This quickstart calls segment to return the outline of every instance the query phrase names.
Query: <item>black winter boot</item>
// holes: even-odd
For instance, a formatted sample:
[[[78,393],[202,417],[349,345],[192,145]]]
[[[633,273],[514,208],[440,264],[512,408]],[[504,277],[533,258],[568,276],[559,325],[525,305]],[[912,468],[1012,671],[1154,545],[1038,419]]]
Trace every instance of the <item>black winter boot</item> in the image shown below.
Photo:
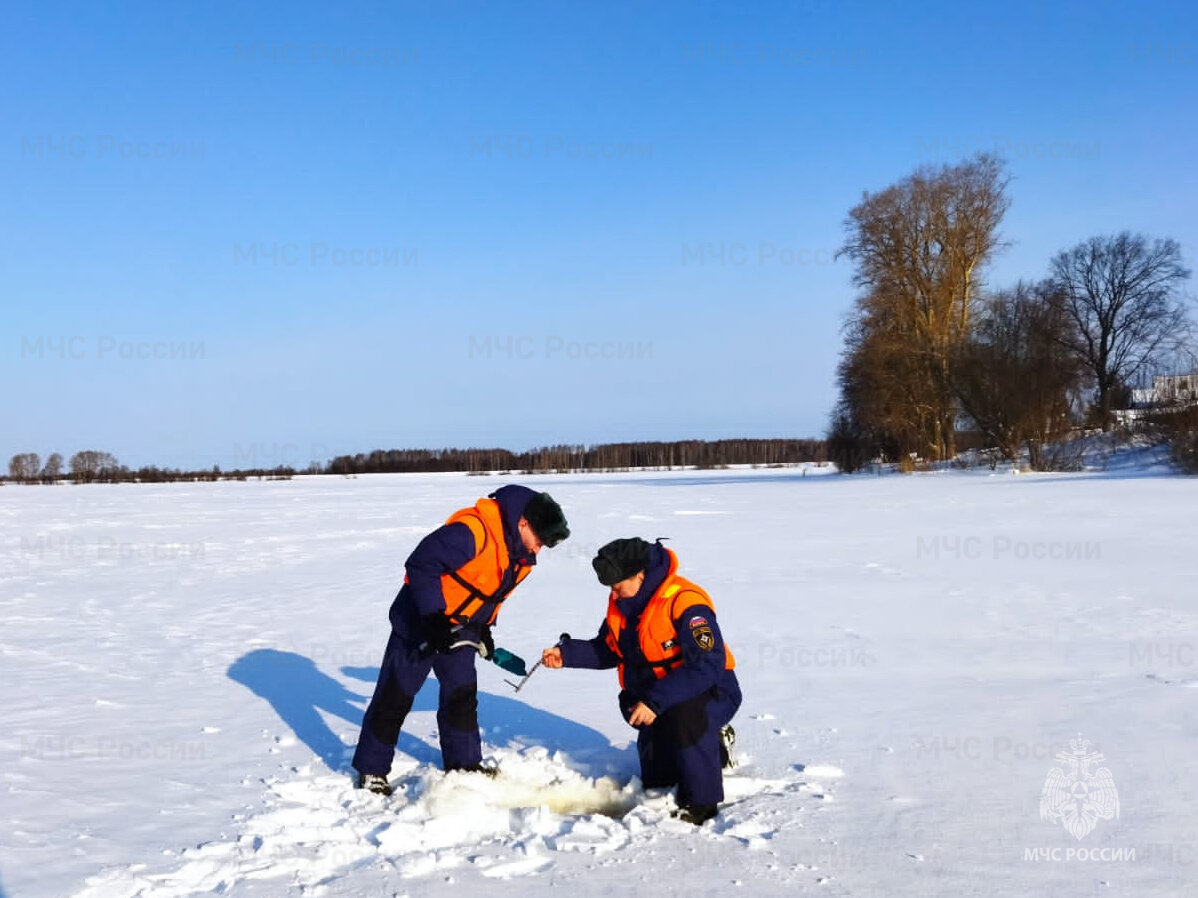
[[[486,764],[478,763],[472,765],[447,768],[446,771],[448,773],[457,771],[471,773],[479,773],[493,779],[499,776],[500,771],[498,766],[491,764]]]
[[[392,790],[385,776],[373,774],[359,774],[357,779],[356,788],[361,789],[365,789],[373,793],[385,796],[391,796]]]
[[[726,725],[720,729],[720,756],[722,769],[731,769],[735,767],[737,762],[733,751],[736,741],[736,736],[735,731],[731,725]]]
[[[675,811],[672,816],[680,820],[699,826],[716,816],[718,812],[718,806],[714,805],[690,805],[684,806]]]

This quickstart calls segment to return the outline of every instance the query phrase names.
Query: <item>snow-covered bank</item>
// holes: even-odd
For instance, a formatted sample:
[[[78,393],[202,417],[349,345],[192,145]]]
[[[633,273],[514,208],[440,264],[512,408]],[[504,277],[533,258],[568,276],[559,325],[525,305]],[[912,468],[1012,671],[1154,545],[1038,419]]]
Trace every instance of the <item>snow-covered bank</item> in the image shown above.
[[[540,671],[517,698],[496,668],[480,667],[480,711],[488,750],[505,768],[501,781],[480,783],[436,772],[435,682],[421,694],[399,747],[392,804],[352,791],[343,770],[385,641],[386,611],[408,550],[453,509],[514,478],[419,475],[191,485],[31,488],[1,490],[0,698],[6,711],[0,758],[7,828],[0,832],[0,882],[14,898],[66,895],[382,895],[446,893],[449,880],[496,894],[600,894],[650,887],[666,894],[715,894],[739,884],[760,894],[1184,894],[1198,877],[1195,739],[1198,734],[1198,559],[1192,549],[1198,482],[1121,468],[1102,475],[824,477],[789,469],[536,477],[567,509],[575,537],[551,552],[505,610],[497,640],[529,659],[564,629],[579,635],[597,628],[606,598],[588,567],[595,548],[618,535],[669,536],[687,574],[711,590],[747,696],[736,723],[745,762],[728,780],[729,807],[699,834],[668,819],[669,798],[641,792],[612,672]],[[1039,815],[1045,778],[1079,732],[1102,752],[1120,796],[1120,813],[1079,840]]]

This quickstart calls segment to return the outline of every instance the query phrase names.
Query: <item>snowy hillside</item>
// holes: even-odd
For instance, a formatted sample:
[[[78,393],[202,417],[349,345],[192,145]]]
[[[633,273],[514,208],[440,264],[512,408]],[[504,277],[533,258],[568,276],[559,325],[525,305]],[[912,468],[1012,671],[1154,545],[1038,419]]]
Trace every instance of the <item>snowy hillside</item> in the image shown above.
[[[1073,476],[964,473],[848,478],[800,469],[510,478],[421,475],[165,486],[7,487],[0,490],[0,796],[0,894],[17,898],[157,896],[602,895],[1097,895],[1192,895],[1198,874],[1198,557],[1193,533],[1198,481],[1135,467]],[[729,800],[720,817],[700,830],[669,819],[670,797],[640,789],[632,735],[617,711],[615,672],[539,671],[517,697],[496,667],[479,664],[484,750],[505,772],[498,781],[439,772],[433,679],[421,694],[400,741],[390,801],[352,790],[346,767],[386,639],[386,615],[407,554],[424,533],[476,497],[513,480],[551,491],[568,513],[574,536],[542,559],[501,616],[496,641],[531,661],[562,632],[593,634],[607,601],[588,564],[597,546],[617,536],[669,537],[685,574],[711,591],[746,694],[736,725],[742,764],[726,779]],[[1042,818],[1042,793],[1055,767],[1076,792],[1113,782],[1118,809],[1073,825]]]

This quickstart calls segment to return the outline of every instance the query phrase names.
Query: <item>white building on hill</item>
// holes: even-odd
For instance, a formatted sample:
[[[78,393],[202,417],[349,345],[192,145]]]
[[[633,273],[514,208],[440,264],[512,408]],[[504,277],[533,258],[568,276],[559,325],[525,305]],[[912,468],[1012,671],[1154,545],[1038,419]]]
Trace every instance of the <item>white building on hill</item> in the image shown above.
[[[1137,409],[1171,407],[1183,407],[1198,404],[1198,373],[1176,375],[1158,375],[1153,377],[1153,387],[1146,389],[1137,389],[1132,391],[1132,406]]]

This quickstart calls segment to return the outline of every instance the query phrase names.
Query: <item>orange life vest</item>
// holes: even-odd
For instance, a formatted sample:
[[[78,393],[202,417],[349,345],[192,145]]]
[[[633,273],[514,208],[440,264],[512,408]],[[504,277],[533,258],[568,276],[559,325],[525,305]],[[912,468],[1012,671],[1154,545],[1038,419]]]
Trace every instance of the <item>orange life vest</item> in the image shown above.
[[[475,538],[476,556],[457,570],[441,576],[441,583],[447,615],[458,624],[469,620],[489,602],[495,605],[486,624],[493,624],[498,614],[499,606],[516,586],[531,572],[531,567],[521,566],[517,569],[515,580],[510,588],[501,592],[502,581],[510,563],[510,556],[506,543],[501,513],[497,500],[483,497],[474,506],[457,511],[447,520],[447,524],[461,523],[469,527]]]
[[[649,601],[640,618],[637,629],[641,652],[652,667],[657,678],[662,679],[683,663],[682,651],[678,643],[678,633],[674,624],[677,614],[695,605],[703,605],[714,612],[713,602],[703,589],[692,582],[676,574],[678,559],[673,551],[666,549],[670,562],[668,574]],[[617,605],[617,598],[614,591],[610,594],[606,621],[608,626],[607,644],[622,660],[618,668],[620,684],[624,688],[625,668],[619,644],[620,636],[628,621]],[[725,641],[725,667],[729,670],[735,669],[735,659]]]

